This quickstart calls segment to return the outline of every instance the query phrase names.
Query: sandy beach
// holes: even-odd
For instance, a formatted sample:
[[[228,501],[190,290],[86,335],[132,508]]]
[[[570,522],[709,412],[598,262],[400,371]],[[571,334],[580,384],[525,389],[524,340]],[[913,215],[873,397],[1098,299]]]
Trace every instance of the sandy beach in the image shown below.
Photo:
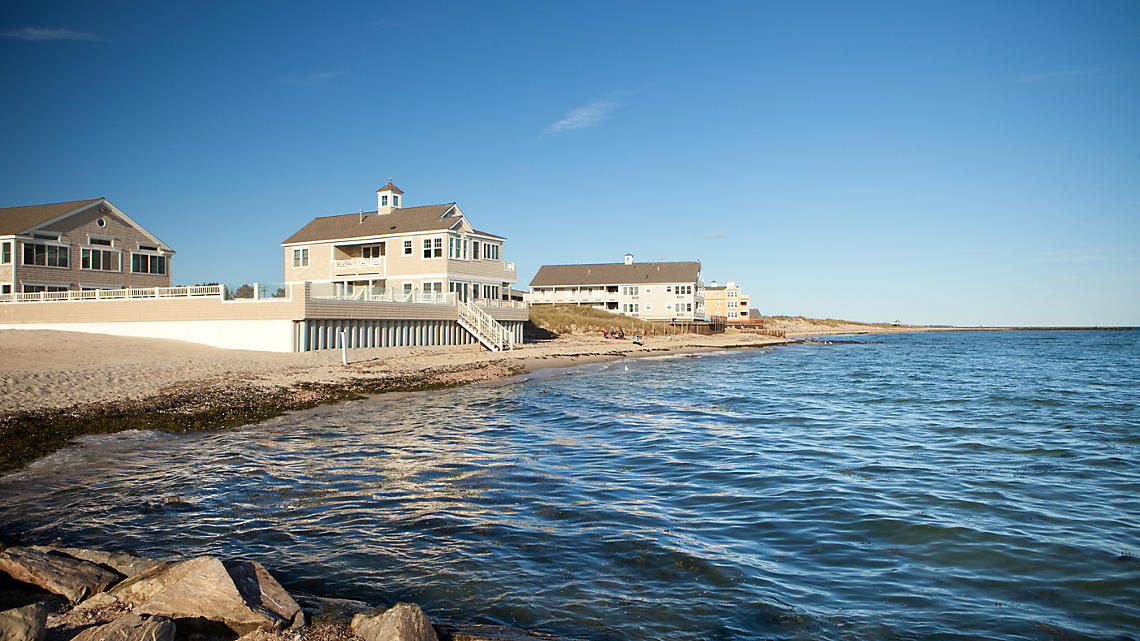
[[[0,413],[6,413],[144,398],[191,384],[243,383],[261,387],[293,386],[302,383],[337,383],[364,378],[406,377],[444,367],[476,369],[489,364],[503,365],[515,372],[626,357],[660,355],[732,347],[759,346],[785,342],[779,338],[739,333],[711,336],[685,335],[649,338],[645,347],[632,344],[630,340],[613,340],[600,337],[574,336],[523,345],[511,352],[495,353],[476,345],[460,346],[349,349],[349,366],[342,365],[340,350],[299,353],[275,353],[221,349],[180,341],[52,331],[12,330],[0,332]]]

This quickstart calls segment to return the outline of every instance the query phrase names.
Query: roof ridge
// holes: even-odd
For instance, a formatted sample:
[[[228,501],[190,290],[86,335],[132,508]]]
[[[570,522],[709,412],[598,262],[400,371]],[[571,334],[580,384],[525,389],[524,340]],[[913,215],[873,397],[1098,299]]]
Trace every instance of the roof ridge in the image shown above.
[[[19,205],[0,208],[0,210],[7,209],[12,209],[32,207],[41,207],[77,203],[89,203],[101,200],[107,200],[106,197],[96,197],[96,198],[67,201],[62,201],[51,203],[42,203],[26,205]]]
[[[441,203],[429,205],[423,205],[408,207],[395,208],[391,213],[402,212],[417,209],[455,205],[455,202],[450,202],[448,203]],[[337,214],[322,216],[317,216],[312,220],[331,218],[335,218],[343,216],[357,216],[361,214],[377,214],[378,210],[363,212],[351,212],[343,214]]]

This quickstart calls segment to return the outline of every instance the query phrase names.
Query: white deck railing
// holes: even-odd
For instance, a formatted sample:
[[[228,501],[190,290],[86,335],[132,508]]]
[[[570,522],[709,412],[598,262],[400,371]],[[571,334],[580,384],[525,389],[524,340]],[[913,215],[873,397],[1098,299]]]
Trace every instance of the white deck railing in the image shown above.
[[[206,285],[204,286],[187,286],[160,288],[147,288],[80,290],[9,294],[0,296],[0,302],[26,303],[31,302],[58,302],[75,301],[183,298],[222,296],[223,285]]]

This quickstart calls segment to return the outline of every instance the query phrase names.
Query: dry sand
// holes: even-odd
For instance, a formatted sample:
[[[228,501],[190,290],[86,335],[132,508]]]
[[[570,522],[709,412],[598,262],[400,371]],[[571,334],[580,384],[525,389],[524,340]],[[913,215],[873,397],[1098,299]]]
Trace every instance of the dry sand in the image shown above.
[[[272,353],[221,349],[180,341],[39,330],[4,330],[0,332],[0,414],[150,397],[177,386],[223,382],[288,387],[302,382],[335,383],[354,379],[412,374],[444,366],[479,366],[494,363],[517,366],[527,371],[544,367],[557,367],[634,356],[662,355],[722,348],[781,343],[782,339],[750,334],[734,333],[712,336],[686,335],[650,338],[646,347],[635,346],[628,340],[605,339],[599,336],[572,336],[539,343],[528,343],[510,352],[494,353],[474,345],[458,346],[348,349],[349,367],[342,366],[340,350],[299,353]]]

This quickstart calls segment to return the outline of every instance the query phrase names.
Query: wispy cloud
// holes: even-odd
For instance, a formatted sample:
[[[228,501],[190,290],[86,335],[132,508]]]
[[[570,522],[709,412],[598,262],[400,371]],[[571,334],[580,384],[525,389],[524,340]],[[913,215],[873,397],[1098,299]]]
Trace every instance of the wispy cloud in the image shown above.
[[[562,118],[545,128],[544,133],[549,135],[565,133],[571,131],[596,126],[606,120],[610,113],[622,104],[619,100],[608,99],[598,101],[570,110]]]
[[[1126,250],[1122,251],[1109,248],[1101,249],[1077,249],[1061,250],[1042,253],[1036,257],[1035,262],[1074,264],[1110,262],[1131,262],[1137,260],[1137,255],[1133,252]]]
[[[287,84],[310,87],[322,84],[334,78],[349,73],[343,69],[339,71],[328,71],[318,72],[297,76],[291,76],[285,77],[281,80]]]
[[[728,236],[723,232],[710,232],[703,235],[707,239],[723,239]]]
[[[30,41],[56,41],[61,40],[84,41],[102,41],[100,37],[92,33],[75,31],[68,29],[46,29],[27,27],[22,29],[11,31],[0,32],[0,37]]]
[[[1089,75],[1097,73],[1097,69],[1060,69],[1023,75],[1019,77],[1019,81],[1024,82],[1044,82],[1062,79]]]

